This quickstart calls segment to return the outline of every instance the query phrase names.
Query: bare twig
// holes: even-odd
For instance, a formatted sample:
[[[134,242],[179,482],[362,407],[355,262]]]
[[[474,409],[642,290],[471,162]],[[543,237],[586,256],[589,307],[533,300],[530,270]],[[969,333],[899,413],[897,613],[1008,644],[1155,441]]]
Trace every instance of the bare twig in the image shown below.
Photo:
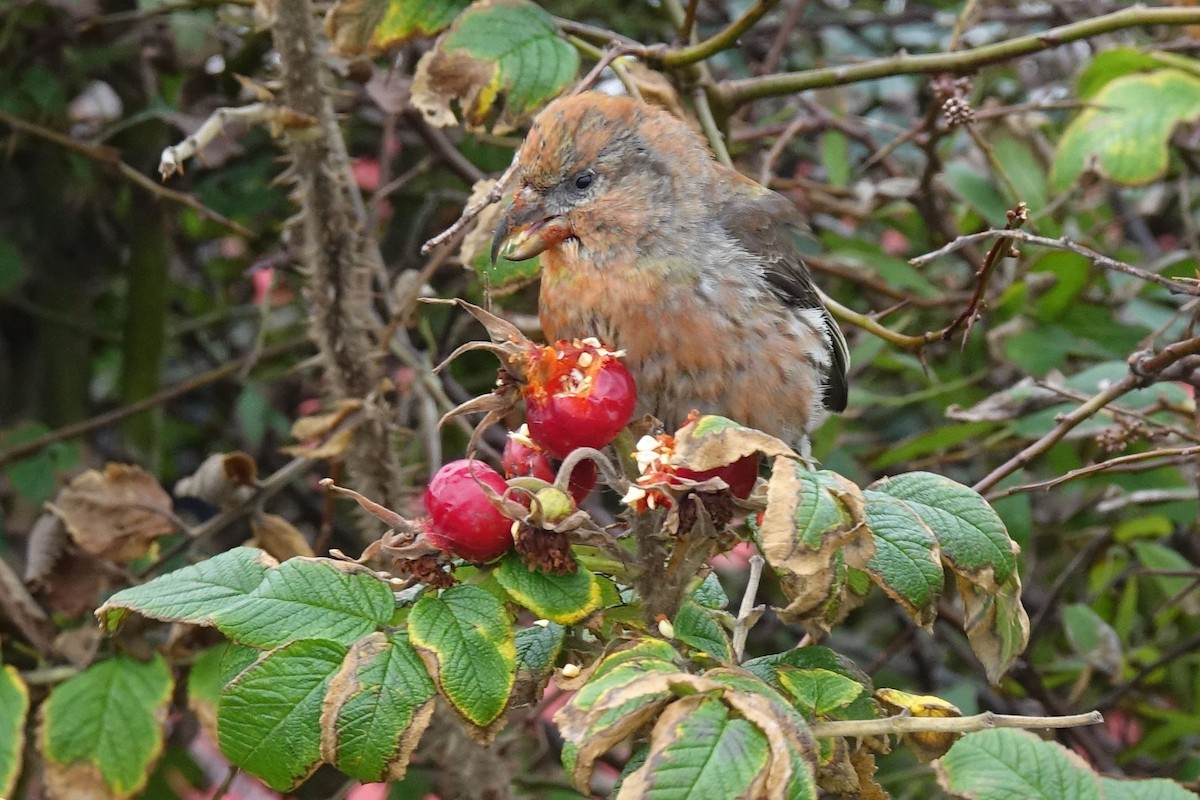
[[[763,606],[755,606],[756,596],[765,561],[763,557],[756,553],[749,558],[749,574],[747,584],[735,623],[732,642],[734,651],[735,662],[742,662],[747,638],[750,629],[757,620]]]
[[[1117,30],[1154,25],[1183,25],[1200,24],[1200,9],[1190,8],[1147,7],[1139,5],[1044,31],[964,51],[911,55],[905,52],[892,56],[850,65],[843,65],[722,82],[716,88],[727,107],[733,108],[750,101],[766,97],[790,94],[811,89],[842,85],[906,74],[968,73],[988,65],[1002,62]]]
[[[28,456],[53,443],[82,436],[173,400],[208,385],[238,374],[252,359],[244,357],[230,361],[130,404],[60,428],[16,445],[0,453],[0,465]],[[273,359],[305,347],[309,344],[306,336],[265,348],[257,355],[258,360]]]
[[[200,126],[197,130],[178,144],[165,148],[160,158],[159,171],[161,178],[165,181],[176,173],[182,173],[184,163],[187,159],[201,155],[201,151],[218,137],[224,134],[226,125],[231,121],[240,121],[251,125],[266,122],[276,117],[279,112],[278,108],[263,102],[259,102],[239,107],[225,107],[216,109]]]
[[[947,338],[961,326],[965,326],[964,343],[979,315],[978,309],[982,301],[995,266],[1005,257],[1012,255],[1012,236],[1002,236],[996,241],[988,252],[975,276],[975,290],[966,308],[942,332],[943,338]],[[1005,230],[1012,231],[1021,227],[1028,218],[1028,208],[1024,202],[1019,202],[1016,208],[1008,212],[1008,222]]]
[[[253,238],[253,233],[242,225],[207,207],[192,196],[169,189],[156,183],[128,164],[121,160],[119,151],[111,147],[86,143],[59,132],[0,111],[0,121],[13,128],[38,137],[113,168],[123,177],[155,196],[190,208],[203,218],[215,222],[244,237]]]
[[[914,258],[908,262],[915,266],[923,266],[943,256],[956,251],[965,246],[1001,236],[1032,245],[1070,252],[1085,257],[1099,267],[1127,274],[1162,286],[1174,294],[1200,295],[1200,283],[1192,280],[1171,279],[1111,258],[1065,238],[1055,239],[1035,235],[1022,231],[1014,231],[1006,229],[993,229],[973,234],[961,235],[939,249]]]
[[[1114,469],[1123,465],[1150,460],[1168,459],[1172,460],[1185,459],[1200,454],[1200,445],[1180,448],[1160,448],[1148,451],[1120,456],[1097,463],[1071,470],[1055,478],[1008,488],[1002,491],[988,495],[988,500],[997,500],[1014,494],[1038,490],[1045,490],[1082,477]]]
[[[712,148],[715,158],[722,164],[728,167],[732,167],[732,161],[724,141],[724,136],[717,124],[710,106],[707,94],[703,87],[697,87],[693,93],[693,97],[697,114],[702,128]]]
[[[945,732],[962,733],[997,728],[1046,729],[1067,728],[1100,724],[1104,718],[1098,710],[1086,713],[1062,716],[1024,716],[997,714],[990,712],[964,717],[919,717],[906,714],[876,720],[848,720],[817,722],[810,723],[809,728],[813,735],[819,738],[844,737],[860,737],[926,732]]]

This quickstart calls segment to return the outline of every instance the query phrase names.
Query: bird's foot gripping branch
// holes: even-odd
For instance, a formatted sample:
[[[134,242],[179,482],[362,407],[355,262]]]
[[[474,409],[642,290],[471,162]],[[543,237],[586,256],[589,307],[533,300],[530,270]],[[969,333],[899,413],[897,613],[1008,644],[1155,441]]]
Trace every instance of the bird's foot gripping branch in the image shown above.
[[[644,797],[681,773],[658,767],[691,763],[700,751],[707,753],[684,780],[707,781],[718,773],[732,796],[815,797],[818,791],[867,792],[874,784],[874,754],[888,750],[892,733],[952,776],[959,748],[1054,748],[1015,731],[975,734],[956,744],[964,731],[1021,723],[1020,718],[964,718],[946,701],[880,688],[842,654],[815,644],[743,660],[745,636],[764,610],[755,607],[755,580],[735,617],[709,558],[748,545],[757,569],[765,558],[788,601],[774,613],[820,640],[879,586],[921,629],[931,630],[950,575],[970,645],[992,681],[998,681],[1024,648],[1029,624],[1021,603],[1016,546],[987,502],[973,490],[934,473],[904,473],[861,488],[841,474],[815,468],[780,440],[722,417],[695,414],[674,433],[654,432],[648,419],[628,424],[635,403],[618,355],[588,341],[541,349],[483,310],[468,308],[493,334],[486,346],[504,359],[496,392],[469,406],[498,420],[523,397],[529,422],[506,452],[504,476],[482,461],[454,461],[435,474],[425,495],[426,517],[413,521],[357,495],[356,499],[393,528],[358,561],[298,557],[279,563],[260,550],[242,547],[118,593],[97,612],[103,627],[112,632],[130,615],[215,628],[229,641],[201,657],[211,670],[221,748],[234,763],[281,791],[299,784],[324,762],[364,782],[402,776],[441,696],[482,743],[503,735],[508,723],[542,696],[550,680],[575,693],[554,718],[565,740],[562,761],[575,788],[587,792],[597,758],[627,738],[638,748],[620,796]],[[597,480],[622,507],[618,522],[606,524],[578,506]],[[1039,727],[1096,722],[1090,717],[1036,721]]]

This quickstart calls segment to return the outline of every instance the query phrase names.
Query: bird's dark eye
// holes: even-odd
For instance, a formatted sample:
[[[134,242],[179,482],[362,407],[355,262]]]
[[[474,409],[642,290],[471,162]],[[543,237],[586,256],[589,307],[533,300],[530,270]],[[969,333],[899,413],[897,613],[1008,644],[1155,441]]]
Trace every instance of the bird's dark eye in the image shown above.
[[[585,172],[576,176],[574,180],[575,188],[579,190],[587,190],[592,184],[595,176],[589,172]]]

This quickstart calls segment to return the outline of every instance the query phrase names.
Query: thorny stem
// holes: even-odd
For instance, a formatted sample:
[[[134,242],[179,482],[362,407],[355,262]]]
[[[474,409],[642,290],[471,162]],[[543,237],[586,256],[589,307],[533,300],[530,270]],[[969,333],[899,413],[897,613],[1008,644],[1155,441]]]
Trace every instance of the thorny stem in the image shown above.
[[[1005,257],[1012,253],[1012,236],[1004,236],[997,239],[987,254],[975,276],[975,290],[966,308],[942,332],[942,338],[946,339],[961,326],[965,325],[964,344],[978,315],[978,307],[982,301],[995,266]],[[1011,231],[1021,227],[1028,219],[1028,208],[1024,202],[1020,202],[1015,209],[1008,212],[1008,223],[1005,230]]]
[[[996,728],[1051,729],[1079,727],[1103,723],[1103,716],[1098,710],[1087,713],[1061,716],[1024,716],[997,714],[989,712],[963,717],[919,717],[904,713],[883,719],[861,720],[817,721],[809,724],[809,729],[814,736],[820,738],[845,737],[860,737],[926,732],[939,732],[962,733]]]
[[[971,72],[981,67],[1064,45],[1071,42],[1123,29],[1153,25],[1187,25],[1200,23],[1200,8],[1168,8],[1133,6],[1113,13],[1084,20],[1041,32],[964,51],[912,55],[903,52],[897,55],[850,65],[830,67],[723,82],[714,87],[725,105],[732,108],[756,99],[901,75],[946,72],[960,74]]]
[[[732,643],[735,656],[735,662],[742,662],[745,646],[749,631],[753,626],[762,610],[762,606],[755,606],[756,595],[766,560],[760,555],[756,553],[749,558],[749,574],[747,584],[735,623]]]

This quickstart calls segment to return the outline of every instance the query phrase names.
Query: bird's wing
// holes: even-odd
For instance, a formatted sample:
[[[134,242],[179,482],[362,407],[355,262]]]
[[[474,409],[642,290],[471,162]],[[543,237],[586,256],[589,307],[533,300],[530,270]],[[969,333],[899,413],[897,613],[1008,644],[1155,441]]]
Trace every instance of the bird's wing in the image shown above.
[[[794,205],[784,197],[734,173],[737,177],[733,182],[734,191],[717,210],[717,219],[734,240],[749,252],[762,260],[766,278],[772,289],[784,302],[796,307],[819,309],[831,343],[831,364],[823,400],[825,407],[833,411],[842,411],[847,405],[849,354],[843,334],[819,298],[808,270],[803,261],[795,238],[803,227],[803,223]]]

